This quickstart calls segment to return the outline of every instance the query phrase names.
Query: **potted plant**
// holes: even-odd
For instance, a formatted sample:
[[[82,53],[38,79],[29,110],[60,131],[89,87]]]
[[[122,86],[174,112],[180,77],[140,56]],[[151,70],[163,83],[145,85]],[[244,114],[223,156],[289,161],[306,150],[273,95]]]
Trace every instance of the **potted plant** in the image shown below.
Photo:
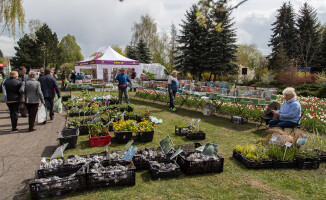
[[[113,122],[113,127],[115,135],[115,137],[118,143],[127,143],[131,138],[132,140],[132,133],[135,129],[136,128],[136,124],[135,121],[131,120],[127,120],[127,121],[120,120],[119,122]]]
[[[111,142],[111,138],[110,134],[108,130],[108,126],[103,124],[102,121],[99,120],[95,122],[89,122],[88,125],[89,133],[90,145],[91,147],[104,146],[110,143]]]
[[[143,120],[145,121],[138,123],[138,125],[135,131],[136,133],[137,131],[137,136],[140,142],[151,142],[153,140],[154,130],[155,124],[152,122],[147,120]]]
[[[233,150],[233,157],[239,161],[247,167],[247,168],[252,169],[272,168],[273,161],[272,163],[272,161],[268,156],[265,149],[262,145],[247,144],[246,146],[236,145],[236,149]]]
[[[311,149],[308,149],[304,151],[300,151],[300,152],[296,154],[296,162],[297,168],[302,169],[317,169],[319,168],[320,160],[318,155],[316,151]]]

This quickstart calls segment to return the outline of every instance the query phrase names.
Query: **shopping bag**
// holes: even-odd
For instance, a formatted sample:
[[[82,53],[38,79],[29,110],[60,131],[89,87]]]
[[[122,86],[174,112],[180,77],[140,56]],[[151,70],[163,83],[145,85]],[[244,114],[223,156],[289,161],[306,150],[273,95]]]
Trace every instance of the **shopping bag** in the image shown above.
[[[61,98],[60,98],[55,101],[53,111],[58,113],[62,113],[62,105]]]
[[[2,88],[2,93],[3,93],[1,98],[0,101],[0,102],[5,103],[7,102],[7,95],[5,85],[4,86],[5,81],[6,80],[4,80],[1,86]]]
[[[44,123],[42,122],[46,121],[46,110],[44,105],[42,105],[42,106],[38,108],[38,123]]]

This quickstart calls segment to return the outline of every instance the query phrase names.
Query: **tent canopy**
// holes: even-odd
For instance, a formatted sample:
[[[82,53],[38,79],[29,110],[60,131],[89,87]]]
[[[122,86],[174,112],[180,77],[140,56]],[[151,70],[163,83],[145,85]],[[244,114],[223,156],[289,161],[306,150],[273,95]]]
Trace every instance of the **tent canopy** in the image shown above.
[[[6,65],[5,64],[1,64],[0,62],[0,67],[6,67]]]
[[[79,66],[96,64],[115,65],[139,65],[139,61],[128,58],[124,56],[123,56],[115,51],[109,46],[105,46],[107,47],[102,47],[97,50],[97,51],[87,58],[85,60],[78,62],[75,63],[75,66]]]

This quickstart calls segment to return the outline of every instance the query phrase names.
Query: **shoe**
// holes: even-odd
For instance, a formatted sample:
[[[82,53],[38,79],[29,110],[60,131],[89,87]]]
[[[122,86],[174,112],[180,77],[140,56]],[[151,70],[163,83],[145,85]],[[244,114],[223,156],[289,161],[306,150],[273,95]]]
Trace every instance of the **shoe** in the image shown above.
[[[54,120],[54,117],[50,117],[50,120]]]
[[[173,109],[172,107],[172,111],[175,112],[176,110],[175,106]]]
[[[43,124],[44,126],[46,123],[46,121],[44,121]]]
[[[32,128],[34,129],[29,129],[29,132],[35,131],[37,129]]]
[[[17,131],[18,129],[17,128],[13,128],[12,131]]]

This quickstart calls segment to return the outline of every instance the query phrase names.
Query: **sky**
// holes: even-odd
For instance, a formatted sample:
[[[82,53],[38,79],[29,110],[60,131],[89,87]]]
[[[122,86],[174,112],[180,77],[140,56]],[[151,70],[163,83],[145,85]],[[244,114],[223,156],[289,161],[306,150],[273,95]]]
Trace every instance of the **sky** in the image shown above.
[[[39,19],[40,21],[48,24],[52,31],[57,33],[59,41],[68,34],[74,35],[84,57],[87,57],[101,47],[109,45],[117,45],[124,47],[130,43],[132,34],[131,29],[135,23],[139,23],[142,15],[148,14],[154,19],[158,26],[159,31],[169,33],[173,22],[179,30],[179,26],[185,18],[185,13],[194,4],[199,0],[125,0],[121,2],[118,0],[23,0],[23,4],[25,11],[25,17],[27,22],[32,19]],[[234,27],[237,34],[237,44],[255,44],[264,55],[268,55],[271,51],[267,44],[270,39],[271,33],[271,25],[276,19],[277,10],[282,6],[284,0],[249,0],[233,11],[232,16],[235,23]],[[17,46],[16,42],[23,34],[18,35],[15,40],[4,32],[0,37],[0,48],[5,56],[15,56],[14,46]],[[326,0],[309,0],[308,3],[317,10],[317,16],[322,24],[326,24]],[[305,1],[303,0],[294,0],[290,1],[295,8],[296,14]],[[242,0],[230,0],[231,5],[235,5]],[[25,33],[29,33],[28,26],[28,22],[25,26]]]

